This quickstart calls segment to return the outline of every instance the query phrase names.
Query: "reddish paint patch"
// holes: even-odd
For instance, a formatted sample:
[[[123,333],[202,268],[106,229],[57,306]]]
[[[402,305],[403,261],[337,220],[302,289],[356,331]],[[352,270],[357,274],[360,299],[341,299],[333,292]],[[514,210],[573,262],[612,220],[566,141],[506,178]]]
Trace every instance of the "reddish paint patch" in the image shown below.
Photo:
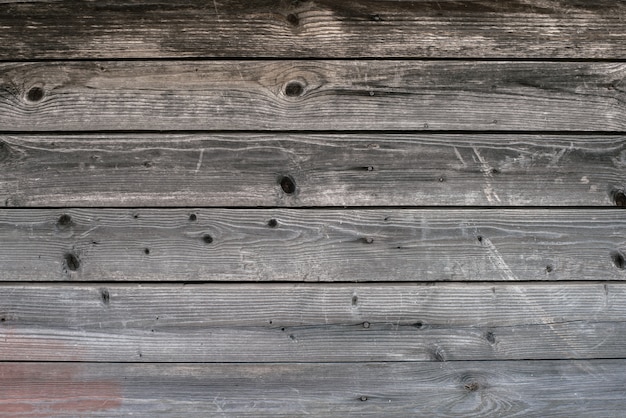
[[[51,338],[47,336],[14,327],[8,326],[0,334],[0,361],[34,361],[83,361],[83,347],[78,342],[76,338],[70,338],[66,339],[58,338]]]
[[[73,416],[118,409],[122,403],[122,386],[120,382],[109,379],[97,379],[98,372],[86,373],[89,367],[96,369],[103,365],[80,363],[0,363],[0,385],[2,389],[0,399],[0,409],[2,416],[39,417]]]

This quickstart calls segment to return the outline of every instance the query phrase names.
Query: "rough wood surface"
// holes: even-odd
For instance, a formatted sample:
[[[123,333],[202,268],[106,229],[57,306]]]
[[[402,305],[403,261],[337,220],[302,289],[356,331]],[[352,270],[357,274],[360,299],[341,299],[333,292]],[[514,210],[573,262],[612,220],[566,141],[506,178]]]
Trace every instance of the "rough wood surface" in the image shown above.
[[[626,362],[622,359],[588,361],[455,362],[435,363],[234,364],[175,364],[0,363],[0,383],[3,389],[0,407],[5,417],[96,416],[208,416],[232,415],[249,417],[268,416],[376,416],[499,417],[503,416],[546,417],[621,417],[625,408]]]
[[[172,2],[165,0],[101,0],[96,2],[3,0],[0,5],[0,59],[71,58],[234,57],[460,57],[571,58],[626,58],[625,5],[623,1],[532,0],[503,2],[495,0],[383,1],[379,0],[337,1],[330,0],[300,1],[191,0]]]
[[[386,281],[496,280],[624,280],[625,222],[621,210],[504,210],[497,212],[486,210],[311,210],[147,209],[33,210],[4,210],[0,212],[1,261],[5,265],[0,276],[5,281],[87,280],[158,281],[164,280],[201,281],[221,280],[232,281]]]
[[[99,285],[0,285],[0,361],[183,362],[231,362],[418,361],[624,358],[626,342],[626,285],[621,284],[506,284],[383,285],[268,285]]]
[[[0,277],[4,281],[318,281],[429,281],[452,280],[462,281],[573,280],[621,280],[625,279],[626,219],[621,210],[585,209],[534,210],[392,209],[359,210],[323,209],[188,209],[4,209],[0,211],[0,262],[3,266]]]
[[[626,74],[626,63],[569,62],[425,61],[135,61],[10,63],[0,64],[0,131],[201,130],[480,130],[565,131],[626,131],[626,92],[623,80]]]
[[[387,134],[246,134],[191,134],[0,135],[0,198],[6,206],[36,207],[89,206],[362,206],[470,206],[605,206],[626,205],[620,193],[626,185],[626,136],[533,135]],[[288,198],[280,191],[280,178],[286,174],[294,180],[298,192]]]

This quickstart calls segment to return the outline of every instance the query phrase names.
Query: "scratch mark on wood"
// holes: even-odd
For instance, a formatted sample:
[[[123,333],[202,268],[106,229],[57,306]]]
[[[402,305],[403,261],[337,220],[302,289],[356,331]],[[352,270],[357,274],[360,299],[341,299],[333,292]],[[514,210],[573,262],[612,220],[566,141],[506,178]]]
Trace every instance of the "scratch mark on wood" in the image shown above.
[[[217,21],[219,22],[220,20],[217,4],[216,0],[213,0],[213,3],[215,11]]]
[[[462,166],[466,166],[466,162],[465,162],[457,148],[458,147],[453,147],[455,153],[460,162],[464,165]]]
[[[485,196],[490,203],[499,202],[501,201],[499,197],[493,188],[491,181],[493,177],[492,170],[494,169],[490,165],[480,154],[476,147],[472,147],[473,150],[481,165],[481,171],[483,172],[483,176],[485,180],[485,186],[483,189]]]
[[[488,237],[483,237],[482,242],[486,247],[489,251],[489,258],[497,268],[500,271],[504,274],[506,280],[510,280],[512,281],[517,280],[517,278],[503,258],[500,253]]]
[[[203,159],[203,155],[205,150],[203,147],[200,151],[199,158],[196,166],[195,173],[197,174],[199,171],[201,167]]]

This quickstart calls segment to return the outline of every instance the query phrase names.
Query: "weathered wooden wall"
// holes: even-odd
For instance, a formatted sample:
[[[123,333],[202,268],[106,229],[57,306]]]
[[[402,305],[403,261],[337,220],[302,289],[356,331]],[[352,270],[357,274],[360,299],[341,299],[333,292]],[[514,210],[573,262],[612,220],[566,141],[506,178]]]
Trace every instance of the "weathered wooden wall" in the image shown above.
[[[137,416],[445,416],[618,417],[626,410],[626,36],[626,1],[528,0],[403,1],[363,0],[166,1],[162,0],[40,1],[0,0],[0,365],[0,417]]]

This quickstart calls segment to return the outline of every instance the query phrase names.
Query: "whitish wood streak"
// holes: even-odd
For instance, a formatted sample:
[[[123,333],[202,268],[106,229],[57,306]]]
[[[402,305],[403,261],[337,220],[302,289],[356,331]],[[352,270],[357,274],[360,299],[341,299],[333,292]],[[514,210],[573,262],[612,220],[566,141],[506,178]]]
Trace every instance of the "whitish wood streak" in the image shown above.
[[[5,417],[42,416],[139,416],[143,417],[192,415],[196,416],[231,415],[251,417],[266,416],[335,416],[339,415],[380,416],[494,417],[509,416],[540,417],[620,417],[625,407],[626,364],[624,360],[564,361],[553,361],[409,363],[233,364],[141,364],[45,363],[0,363],[0,380],[3,390],[0,406]]]
[[[269,206],[399,206],[403,205],[492,206],[626,206],[626,198],[623,193],[626,180],[626,136],[535,135],[379,134],[337,134],[315,135],[279,134],[245,134],[176,134],[0,135],[0,201],[7,206]],[[295,184],[296,193],[286,196],[280,185],[282,176],[289,176]]]
[[[0,360],[82,361],[235,362],[293,361],[298,362],[337,361],[414,361],[624,358],[626,341],[626,284],[586,284],[578,282],[559,284],[522,284],[356,285],[304,284],[190,285],[118,285],[109,283],[100,285],[0,285]]]
[[[139,61],[8,63],[0,65],[0,129],[5,131],[106,130],[380,130],[508,130],[553,131],[622,131],[626,129],[626,92],[625,87],[626,63],[566,62],[383,61]]]
[[[0,3],[0,59],[155,57],[368,57],[460,57],[581,58],[626,58],[626,35],[623,25],[626,14],[626,7],[622,1],[600,0],[583,2],[574,0],[478,1],[383,1],[379,0],[339,1],[326,0],[302,1],[189,0],[184,2],[127,0],[123,2],[111,0],[94,2],[5,0]]]
[[[467,281],[518,280],[623,280],[626,276],[626,219],[621,210],[592,209],[580,210],[531,210],[523,209],[489,210],[435,209],[427,210],[255,209],[188,209],[26,209],[22,210],[4,209],[0,211],[0,264],[0,279],[6,281],[171,281],[428,281],[451,280]]]

